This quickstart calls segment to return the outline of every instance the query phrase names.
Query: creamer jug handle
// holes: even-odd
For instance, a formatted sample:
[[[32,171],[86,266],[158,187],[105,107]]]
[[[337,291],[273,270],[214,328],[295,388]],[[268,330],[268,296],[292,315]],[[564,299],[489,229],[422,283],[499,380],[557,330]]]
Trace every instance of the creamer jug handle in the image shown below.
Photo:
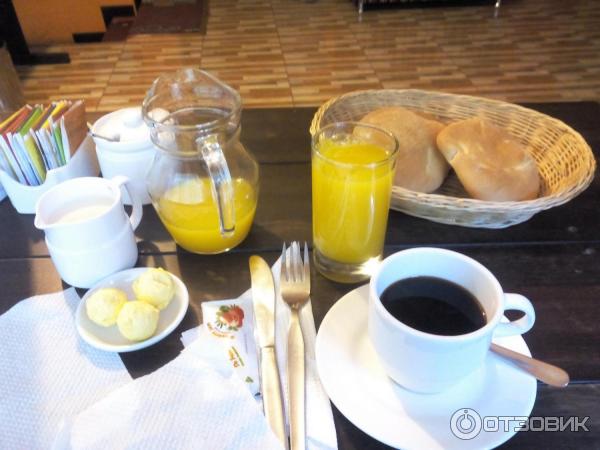
[[[119,175],[110,179],[109,182],[112,183],[118,190],[122,187],[126,190],[128,194],[132,204],[132,211],[129,220],[131,224],[132,229],[135,231],[139,224],[142,218],[143,212],[141,200],[133,189],[130,180],[124,176]],[[124,199],[121,199],[122,204]]]
[[[206,163],[211,180],[212,192],[218,209],[221,235],[225,237],[232,235],[235,229],[234,189],[229,169],[222,149],[217,136],[213,134],[206,137],[201,137],[196,139],[197,148]]]

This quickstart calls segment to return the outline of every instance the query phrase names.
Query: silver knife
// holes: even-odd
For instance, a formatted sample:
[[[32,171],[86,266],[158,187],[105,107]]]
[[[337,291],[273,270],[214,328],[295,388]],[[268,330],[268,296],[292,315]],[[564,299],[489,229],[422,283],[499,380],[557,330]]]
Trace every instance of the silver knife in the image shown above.
[[[275,322],[274,318],[275,308],[275,291],[273,277],[270,267],[261,257],[253,255],[249,261],[256,332],[260,353],[260,378],[264,412],[268,423],[275,434],[283,444],[284,448],[288,448],[286,434],[279,372],[276,360],[275,345]]]

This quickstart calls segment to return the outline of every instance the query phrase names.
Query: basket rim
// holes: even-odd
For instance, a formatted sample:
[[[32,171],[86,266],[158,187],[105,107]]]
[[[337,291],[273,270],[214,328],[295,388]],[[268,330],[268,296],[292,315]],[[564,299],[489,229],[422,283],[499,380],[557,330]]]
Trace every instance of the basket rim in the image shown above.
[[[551,208],[566,203],[587,188],[593,180],[596,170],[596,163],[594,155],[590,147],[581,134],[562,121],[551,116],[517,104],[499,100],[476,96],[417,89],[369,89],[354,91],[333,97],[321,105],[313,116],[310,127],[311,137],[318,131],[320,122],[325,112],[333,105],[339,101],[358,96],[367,95],[372,93],[383,94],[387,92],[398,94],[409,94],[435,96],[442,99],[484,102],[489,105],[504,106],[508,105],[516,111],[536,115],[563,128],[577,139],[581,145],[582,151],[580,156],[589,162],[587,171],[579,181],[566,189],[558,193],[530,200],[500,202],[458,197],[432,193],[422,193],[393,185],[392,192],[393,197],[400,200],[422,203],[441,208],[456,210],[466,208],[483,212],[495,213],[510,210],[517,212],[535,212]]]

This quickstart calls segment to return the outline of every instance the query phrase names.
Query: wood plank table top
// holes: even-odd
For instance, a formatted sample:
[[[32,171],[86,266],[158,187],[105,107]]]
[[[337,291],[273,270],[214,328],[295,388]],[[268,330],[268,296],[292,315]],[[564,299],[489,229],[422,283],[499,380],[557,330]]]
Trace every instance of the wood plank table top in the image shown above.
[[[600,448],[600,181],[596,178],[587,190],[567,204],[539,213],[527,222],[501,230],[475,229],[438,224],[391,210],[386,237],[385,255],[409,247],[430,246],[450,248],[477,259],[494,273],[506,292],[517,292],[528,297],[536,308],[537,322],[525,338],[533,356],[562,367],[570,373],[572,382],[568,389],[558,390],[539,385],[532,416],[590,417],[586,424],[590,432],[521,432],[501,447],[513,449]],[[200,303],[205,301],[236,297],[249,288],[248,256],[259,253],[271,264],[278,258],[283,241],[312,241],[309,125],[316,108],[245,109],[242,116],[242,142],[253,152],[260,164],[260,197],[255,220],[250,234],[242,244],[227,254],[209,256],[195,255],[178,248],[165,230],[151,206],[144,207],[144,217],[136,233],[140,255],[137,266],[161,266],[181,277],[190,292],[190,307],[181,325],[166,339],[146,349],[120,355],[132,376],[138,377],[157,369],[175,357],[181,349],[180,333],[202,322]],[[0,203],[0,314],[28,296],[55,292],[68,287],[60,279],[48,255],[42,232],[33,227],[33,215],[19,215],[7,199]],[[583,135],[594,151],[597,159],[600,154],[600,104],[593,102],[524,105],[562,120]],[[356,286],[333,283],[312,270],[312,303],[317,329],[331,305]],[[340,449],[378,449],[388,448],[361,431],[333,407]]]

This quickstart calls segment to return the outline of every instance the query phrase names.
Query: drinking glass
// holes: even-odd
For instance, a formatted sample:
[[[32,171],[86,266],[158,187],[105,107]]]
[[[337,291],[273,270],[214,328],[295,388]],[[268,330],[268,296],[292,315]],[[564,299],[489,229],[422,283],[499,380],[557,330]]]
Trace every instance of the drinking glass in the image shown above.
[[[320,273],[334,281],[351,283],[367,279],[381,260],[385,236],[398,143],[392,134],[381,128],[355,122],[339,122],[325,126],[314,135],[312,141],[312,197],[314,256],[315,266]]]

